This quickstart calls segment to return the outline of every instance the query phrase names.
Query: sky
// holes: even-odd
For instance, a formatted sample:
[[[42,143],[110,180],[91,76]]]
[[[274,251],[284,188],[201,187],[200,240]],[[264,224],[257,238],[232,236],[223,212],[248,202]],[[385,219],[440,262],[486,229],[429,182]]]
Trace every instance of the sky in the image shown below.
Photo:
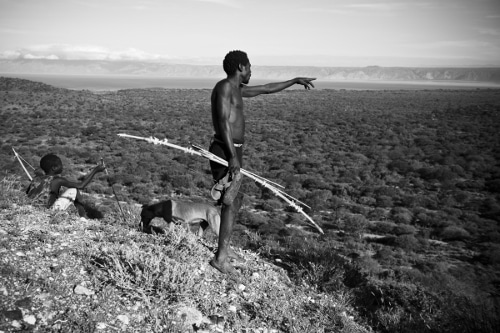
[[[247,51],[252,65],[267,66],[386,66],[420,67],[449,66],[463,67],[474,66],[500,66],[500,0],[220,0],[0,0],[0,59],[80,59],[162,61],[208,65],[219,65],[228,51],[238,49]]]

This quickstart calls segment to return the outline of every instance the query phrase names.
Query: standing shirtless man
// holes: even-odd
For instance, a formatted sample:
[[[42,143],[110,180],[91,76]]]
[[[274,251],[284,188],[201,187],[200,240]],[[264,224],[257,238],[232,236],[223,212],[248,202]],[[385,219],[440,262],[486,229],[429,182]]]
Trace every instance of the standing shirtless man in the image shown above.
[[[236,215],[242,203],[243,195],[238,192],[242,179],[240,171],[242,164],[242,146],[244,142],[245,124],[243,109],[243,97],[253,97],[263,94],[268,94],[278,92],[296,84],[302,85],[308,90],[313,86],[312,81],[316,78],[295,78],[287,81],[255,86],[247,86],[251,76],[251,66],[246,53],[241,51],[231,51],[224,57],[223,68],[228,76],[216,84],[212,92],[211,99],[212,118],[215,134],[210,147],[210,152],[228,161],[228,168],[214,162],[210,162],[213,178],[216,183],[222,189],[221,198],[222,207],[221,212],[221,220],[217,253],[210,263],[215,268],[225,274],[233,274],[237,272],[230,263],[230,258],[238,258],[230,247],[230,240]],[[229,181],[229,187],[225,187]]]

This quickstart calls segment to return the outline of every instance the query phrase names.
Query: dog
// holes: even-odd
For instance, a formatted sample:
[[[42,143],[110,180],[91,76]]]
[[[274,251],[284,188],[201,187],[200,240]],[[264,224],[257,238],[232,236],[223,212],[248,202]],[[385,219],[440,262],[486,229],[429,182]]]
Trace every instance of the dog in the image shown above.
[[[171,222],[185,224],[189,227],[198,227],[198,236],[202,237],[205,230],[209,227],[218,237],[220,226],[220,214],[218,209],[212,205],[203,203],[185,202],[174,200],[161,201],[161,202],[149,205],[143,205],[141,213],[141,223],[143,232],[151,234],[153,231],[157,233],[165,233],[163,229],[150,225],[151,220],[157,217],[161,217],[171,226]]]

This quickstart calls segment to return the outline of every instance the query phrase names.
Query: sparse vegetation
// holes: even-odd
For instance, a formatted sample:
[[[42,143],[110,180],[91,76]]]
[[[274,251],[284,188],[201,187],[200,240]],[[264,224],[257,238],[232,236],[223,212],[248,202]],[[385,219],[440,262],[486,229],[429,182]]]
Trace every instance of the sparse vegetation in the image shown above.
[[[247,101],[248,132],[244,167],[284,185],[288,193],[311,206],[309,212],[325,231],[324,237],[314,233],[302,222],[302,217],[250,181],[242,186],[245,197],[233,243],[248,260],[243,291],[216,274],[207,264],[215,245],[213,235],[201,243],[181,228],[163,236],[147,236],[136,231],[139,204],[174,196],[207,202],[211,183],[208,162],[176,151],[116,137],[118,133],[166,138],[186,147],[190,142],[208,146],[211,137],[209,90],[172,90],[154,89],[96,93],[58,89],[28,81],[2,78],[0,82],[0,126],[3,133],[0,144],[1,181],[0,216],[2,282],[6,280],[0,330],[18,320],[22,330],[37,327],[54,331],[93,331],[99,324],[121,328],[124,323],[116,316],[126,314],[129,331],[179,331],[183,321],[176,317],[181,306],[198,310],[204,317],[223,318],[227,331],[243,332],[245,328],[263,327],[285,332],[494,332],[499,325],[500,235],[499,224],[500,90],[365,91],[288,91]],[[30,206],[22,192],[27,183],[11,152],[12,146],[34,167],[47,151],[61,155],[69,177],[80,178],[102,157],[110,169],[110,177],[98,176],[88,191],[104,219],[81,221],[72,212],[56,214]],[[16,308],[36,317],[36,324],[31,326],[17,317]],[[125,220],[118,210],[110,184],[126,209]],[[77,284],[95,293],[86,297],[73,293]],[[25,311],[24,298],[31,298],[30,309],[45,309]],[[205,323],[205,330],[215,329],[214,323]]]

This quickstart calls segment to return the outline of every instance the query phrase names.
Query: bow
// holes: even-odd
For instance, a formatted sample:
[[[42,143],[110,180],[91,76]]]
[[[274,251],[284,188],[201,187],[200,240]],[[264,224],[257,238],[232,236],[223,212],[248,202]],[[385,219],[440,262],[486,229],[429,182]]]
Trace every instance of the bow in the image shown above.
[[[244,175],[259,183],[266,188],[270,189],[274,194],[282,199],[300,213],[306,217],[310,225],[317,229],[322,234],[324,234],[323,230],[310,218],[297,203],[299,203],[307,207],[309,207],[276,187],[284,187],[246,170],[241,167],[240,172]],[[150,138],[136,136],[125,134],[118,134],[118,136],[131,138],[145,141],[149,143],[158,144],[167,146],[184,151],[186,153],[203,157],[228,167],[228,162],[196,145],[192,145],[192,148],[186,148],[175,144],[169,143],[167,139],[161,140],[154,137],[148,137]]]
[[[33,178],[32,177],[28,171],[27,170],[22,161],[20,156],[19,155],[15,150],[16,149],[12,148],[13,152],[14,152],[15,156],[19,162],[26,174],[30,180],[31,182]]]

